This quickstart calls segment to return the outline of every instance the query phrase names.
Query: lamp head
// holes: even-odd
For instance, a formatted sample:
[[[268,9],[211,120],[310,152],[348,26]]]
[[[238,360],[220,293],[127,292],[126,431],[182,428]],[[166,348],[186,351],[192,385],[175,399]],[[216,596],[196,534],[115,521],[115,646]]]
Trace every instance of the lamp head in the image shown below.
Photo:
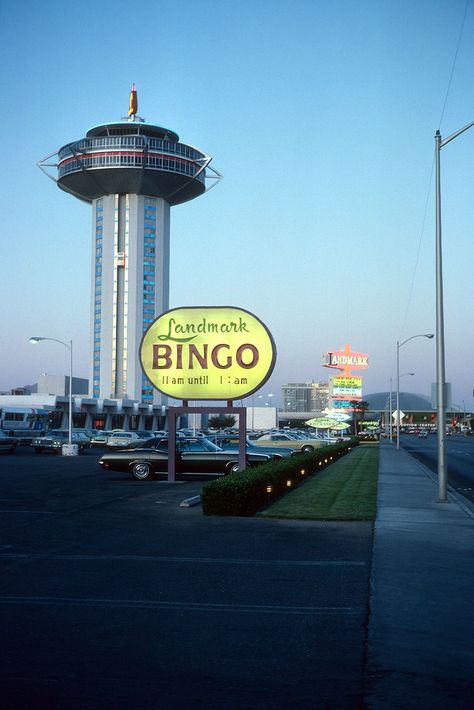
[[[37,336],[32,336],[34,337],[30,337],[29,340],[30,343],[35,344],[44,339],[45,338]]]
[[[434,336],[434,334],[425,334],[425,337],[429,339],[432,339]]]

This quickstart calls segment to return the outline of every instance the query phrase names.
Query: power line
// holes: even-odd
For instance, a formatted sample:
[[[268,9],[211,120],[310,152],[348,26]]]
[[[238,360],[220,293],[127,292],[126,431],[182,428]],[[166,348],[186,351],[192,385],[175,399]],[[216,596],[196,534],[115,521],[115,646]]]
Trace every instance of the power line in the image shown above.
[[[402,323],[401,334],[405,327],[412,300],[421,250],[421,246],[424,234],[429,199],[431,194],[435,159],[433,155],[429,181],[426,197],[422,222],[418,243],[414,267],[404,318]],[[446,107],[457,62],[458,55],[462,40],[470,0],[466,0],[460,29],[449,78],[441,112],[438,128],[440,128],[443,120]]]
[[[453,61],[445,97],[442,108],[440,120],[438,126],[439,130],[443,119],[448,98],[455,69],[457,61],[458,54],[462,39],[469,3],[470,0],[466,0],[463,17],[459,34],[456,48]]]

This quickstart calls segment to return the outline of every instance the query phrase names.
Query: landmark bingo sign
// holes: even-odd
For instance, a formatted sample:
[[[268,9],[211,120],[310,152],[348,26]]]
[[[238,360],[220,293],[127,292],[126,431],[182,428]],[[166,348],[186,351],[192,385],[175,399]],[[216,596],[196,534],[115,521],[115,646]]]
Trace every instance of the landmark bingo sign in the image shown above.
[[[246,310],[234,307],[210,307],[184,307],[171,310],[162,314],[152,323],[144,334],[140,347],[140,359],[144,373],[156,389],[170,397],[183,400],[232,400],[244,398],[259,389],[272,373],[276,359],[276,349],[271,333],[261,320]]]

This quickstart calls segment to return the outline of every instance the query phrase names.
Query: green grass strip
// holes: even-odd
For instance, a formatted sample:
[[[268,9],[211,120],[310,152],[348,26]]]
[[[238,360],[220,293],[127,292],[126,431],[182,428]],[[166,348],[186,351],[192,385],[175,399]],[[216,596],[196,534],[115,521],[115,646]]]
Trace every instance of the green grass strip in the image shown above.
[[[335,520],[346,521],[375,520],[379,458],[379,447],[360,445],[320,473],[312,477],[258,514],[264,517],[317,520]]]

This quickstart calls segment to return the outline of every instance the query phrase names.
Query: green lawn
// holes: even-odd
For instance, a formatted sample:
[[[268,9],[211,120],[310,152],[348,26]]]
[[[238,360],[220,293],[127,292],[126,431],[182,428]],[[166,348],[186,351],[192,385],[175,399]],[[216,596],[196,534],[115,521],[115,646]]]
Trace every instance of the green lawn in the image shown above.
[[[374,520],[376,515],[376,503],[379,457],[379,446],[359,445],[348,454],[332,464],[319,474],[315,475],[258,514],[259,516],[283,518],[317,520]]]

